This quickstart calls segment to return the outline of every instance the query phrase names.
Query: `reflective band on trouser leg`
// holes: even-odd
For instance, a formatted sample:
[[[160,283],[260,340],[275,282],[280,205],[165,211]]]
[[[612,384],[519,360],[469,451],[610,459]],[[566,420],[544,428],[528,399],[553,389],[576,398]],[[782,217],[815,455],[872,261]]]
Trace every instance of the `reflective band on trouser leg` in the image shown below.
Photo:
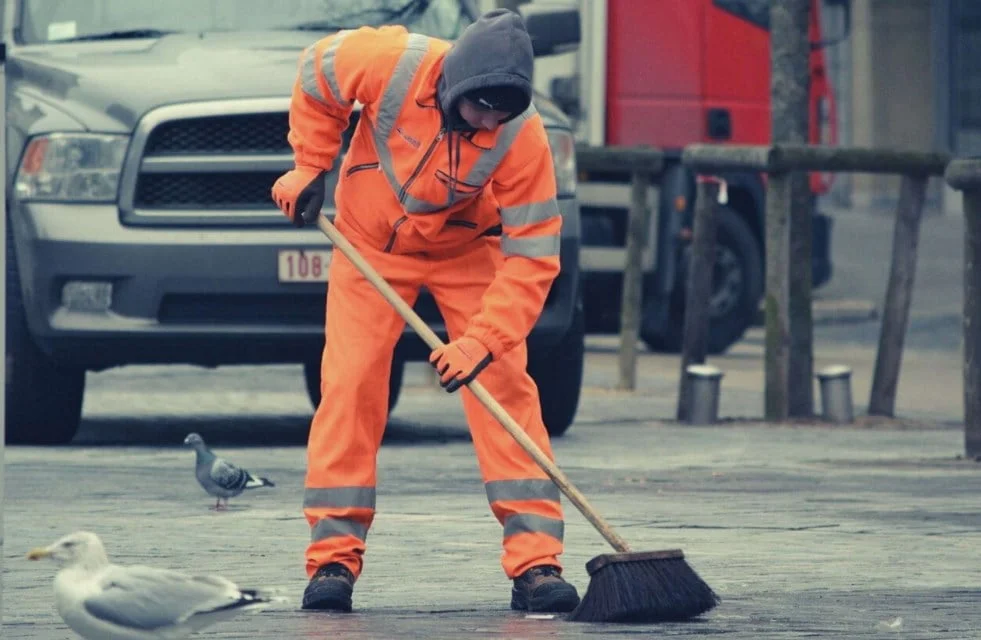
[[[404,328],[404,322],[397,313],[342,254],[336,253],[331,265],[327,298],[326,340],[321,371],[323,400],[319,405],[312,421],[308,445],[304,500],[304,514],[311,528],[311,541],[306,553],[306,572],[311,577],[319,566],[340,561],[358,577],[361,571],[366,537],[375,513],[376,460],[388,415],[388,377],[394,347]],[[418,265],[412,259],[385,254],[366,246],[339,218],[338,227],[364,256],[410,305],[414,303],[418,290]]]
[[[357,576],[360,572],[367,534],[374,516],[375,504],[375,487],[359,487],[306,488],[304,492],[304,513],[311,527],[311,543],[307,552],[307,572],[310,577],[319,566],[333,562],[342,562]]]
[[[558,491],[538,465],[469,391],[463,388],[463,403],[492,511],[503,526],[503,545],[502,566],[509,577],[516,577],[532,566],[549,564],[561,567],[558,557],[563,551],[563,517]],[[444,261],[431,271],[426,285],[435,297],[452,339],[462,335],[469,319],[479,312],[482,296],[495,274],[494,254],[488,249],[479,249]],[[551,459],[552,451],[542,418],[537,388],[526,371],[527,349],[523,341],[485,368],[476,378],[525,430],[538,447]]]
[[[492,511],[503,526],[503,536],[504,552],[502,558],[504,568],[510,577],[519,575],[532,566],[539,564],[554,564],[561,567],[556,557],[563,551],[564,526],[558,488],[549,479],[524,479],[520,480],[497,480],[484,483]]]

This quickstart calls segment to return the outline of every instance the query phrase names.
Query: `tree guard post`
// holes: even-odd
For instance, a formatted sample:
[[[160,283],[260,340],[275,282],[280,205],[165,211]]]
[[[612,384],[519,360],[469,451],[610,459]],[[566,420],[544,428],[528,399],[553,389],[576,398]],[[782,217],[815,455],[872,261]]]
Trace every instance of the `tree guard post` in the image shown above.
[[[788,415],[798,417],[811,417],[814,413],[813,357],[812,258],[812,220],[816,199],[811,190],[808,173],[796,172],[791,175],[790,249],[788,314],[790,331],[790,349],[788,359]]]
[[[952,187],[962,191],[965,220],[963,329],[964,351],[963,371],[965,416],[964,421],[965,456],[977,459],[981,454],[981,159],[953,160],[946,169],[945,179]]]
[[[716,249],[716,225],[715,208],[719,196],[720,182],[716,179],[706,177],[699,180],[695,204],[690,259],[686,288],[680,381],[677,402],[676,418],[680,421],[685,421],[689,418],[690,402],[690,382],[687,370],[690,364],[704,364],[708,349],[709,323],[709,309],[712,291],[712,280]]]
[[[632,171],[631,189],[631,199],[626,240],[626,261],[623,278],[620,327],[619,376],[618,390],[634,390],[636,385],[636,345],[638,340],[642,309],[643,285],[643,270],[642,257],[650,224],[647,203],[648,192],[650,185],[650,174],[642,170]]]
[[[905,338],[914,285],[920,229],[927,185],[927,175],[906,175],[902,177],[894,227],[891,264],[868,409],[869,415],[893,416]]]
[[[776,172],[769,175],[766,198],[766,247],[765,338],[765,417],[767,421],[785,421],[789,414],[789,353],[790,349],[789,300],[789,238],[792,177],[789,172]]]

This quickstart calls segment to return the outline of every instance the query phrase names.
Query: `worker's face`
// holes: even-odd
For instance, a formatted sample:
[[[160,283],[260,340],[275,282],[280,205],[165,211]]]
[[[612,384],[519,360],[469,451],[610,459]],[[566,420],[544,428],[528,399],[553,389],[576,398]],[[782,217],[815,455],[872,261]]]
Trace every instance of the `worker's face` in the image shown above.
[[[501,123],[509,118],[511,114],[507,112],[487,109],[475,103],[464,97],[460,100],[459,107],[460,116],[471,128],[479,130],[483,129],[490,131],[496,129]]]

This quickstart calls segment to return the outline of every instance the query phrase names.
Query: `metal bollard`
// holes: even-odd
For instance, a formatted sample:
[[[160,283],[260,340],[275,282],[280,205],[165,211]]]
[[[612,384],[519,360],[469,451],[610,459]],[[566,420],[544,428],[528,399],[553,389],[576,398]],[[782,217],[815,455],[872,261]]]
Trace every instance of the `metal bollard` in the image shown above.
[[[711,424],[717,421],[718,414],[720,383],[723,374],[721,370],[711,365],[691,365],[686,368],[686,374],[689,380],[687,422],[691,424]]]
[[[852,423],[853,419],[853,410],[850,384],[851,368],[843,365],[832,365],[823,369],[816,374],[820,382],[821,390],[823,419],[842,424]]]

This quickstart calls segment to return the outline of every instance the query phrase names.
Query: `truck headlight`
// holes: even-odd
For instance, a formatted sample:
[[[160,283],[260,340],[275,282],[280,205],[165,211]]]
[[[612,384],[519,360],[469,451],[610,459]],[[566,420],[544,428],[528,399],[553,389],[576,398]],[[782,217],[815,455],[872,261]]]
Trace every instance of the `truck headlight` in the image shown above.
[[[547,129],[547,134],[553,160],[555,176],[557,185],[557,192],[560,196],[565,195],[574,195],[576,191],[577,181],[575,142],[572,132],[564,129]]]
[[[21,200],[111,202],[116,201],[120,174],[129,140],[126,136],[102,134],[72,133],[54,133],[32,138],[23,153],[14,184],[14,196]]]

